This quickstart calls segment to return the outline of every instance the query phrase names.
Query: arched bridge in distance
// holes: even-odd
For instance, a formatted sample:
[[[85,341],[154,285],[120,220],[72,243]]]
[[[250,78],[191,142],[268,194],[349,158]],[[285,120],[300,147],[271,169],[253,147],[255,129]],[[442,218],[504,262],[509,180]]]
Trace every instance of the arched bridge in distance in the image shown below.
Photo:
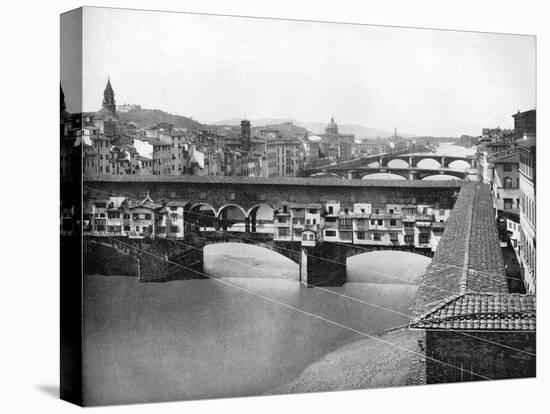
[[[395,204],[432,206],[439,209],[452,209],[466,187],[483,185],[459,181],[355,180],[300,178],[287,179],[283,178],[205,177],[188,176],[178,177],[114,177],[84,177],[84,199],[108,195],[140,199],[148,196],[154,200],[184,200],[187,218],[186,233],[184,240],[131,240],[121,237],[109,237],[108,242],[100,236],[91,237],[95,242],[108,243],[153,264],[147,274],[160,275],[175,265],[155,263],[154,255],[142,253],[143,248],[150,249],[162,258],[174,257],[174,262],[196,269],[201,266],[202,250],[205,246],[214,243],[234,242],[255,244],[277,252],[300,265],[301,282],[306,285],[340,285],[346,282],[346,258],[372,250],[402,250],[432,256],[435,248],[429,245],[400,245],[394,242],[371,245],[351,242],[333,243],[316,235],[314,244],[304,243],[300,237],[277,241],[272,231],[265,231],[266,223],[257,219],[258,210],[277,212],[290,205],[314,203],[324,206],[327,202],[336,200],[351,207],[355,204],[368,203],[374,206]],[[230,209],[241,214],[236,218],[226,214]],[[194,223],[193,216],[203,220]],[[446,233],[441,226],[443,240]],[[203,213],[210,210],[210,214]]]
[[[451,156],[428,153],[411,154],[399,152],[374,155],[368,155],[355,159],[316,167],[306,168],[302,171],[302,175],[308,177],[326,177],[331,176],[350,179],[357,178],[368,178],[369,175],[381,173],[387,173],[397,175],[409,180],[420,179],[424,179],[435,176],[442,175],[452,176],[458,179],[467,179],[469,174],[468,169],[459,169],[451,168],[451,164],[458,161],[469,164],[470,169],[476,169],[476,160],[474,156]],[[438,167],[424,167],[419,164],[428,160],[437,163]],[[400,161],[398,166],[389,164],[393,161]]]

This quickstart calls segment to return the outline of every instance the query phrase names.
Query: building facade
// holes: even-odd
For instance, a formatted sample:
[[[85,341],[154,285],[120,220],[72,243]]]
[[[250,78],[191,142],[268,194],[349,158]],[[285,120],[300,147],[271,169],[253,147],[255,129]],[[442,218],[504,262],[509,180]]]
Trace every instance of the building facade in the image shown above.
[[[536,289],[536,137],[527,138],[518,144],[518,148],[520,156],[520,178],[519,182],[520,196],[520,260],[523,272],[525,282],[528,292],[535,293]]]

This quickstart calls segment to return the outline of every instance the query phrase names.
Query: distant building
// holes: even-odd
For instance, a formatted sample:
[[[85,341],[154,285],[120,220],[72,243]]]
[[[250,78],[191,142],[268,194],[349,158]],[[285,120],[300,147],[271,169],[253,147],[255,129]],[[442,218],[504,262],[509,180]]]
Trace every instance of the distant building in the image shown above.
[[[117,105],[116,107],[116,111],[121,113],[125,113],[129,112],[133,110],[140,110],[142,106],[138,105],[124,103],[123,105]]]
[[[514,132],[516,137],[523,137],[524,134],[536,134],[536,110],[535,109],[522,112],[519,111],[511,117],[515,118],[514,119]]]
[[[505,211],[518,213],[520,208],[519,169],[519,159],[520,157],[518,152],[495,157],[492,161],[492,177],[491,182],[494,204],[497,211]]]
[[[296,176],[299,170],[302,166],[303,158],[303,147],[300,140],[289,138],[279,138],[270,140],[265,143],[268,168],[267,176],[271,177],[274,176]]]
[[[243,120],[242,120],[240,125],[241,127],[240,137],[241,143],[241,149],[243,152],[247,152],[250,150],[251,142],[251,122],[245,119]]]
[[[320,139],[318,143],[319,158],[328,158],[336,160],[352,159],[352,147],[356,137],[352,134],[340,134],[338,131],[338,126],[332,117],[329,123],[325,129],[325,134],[319,135]]]

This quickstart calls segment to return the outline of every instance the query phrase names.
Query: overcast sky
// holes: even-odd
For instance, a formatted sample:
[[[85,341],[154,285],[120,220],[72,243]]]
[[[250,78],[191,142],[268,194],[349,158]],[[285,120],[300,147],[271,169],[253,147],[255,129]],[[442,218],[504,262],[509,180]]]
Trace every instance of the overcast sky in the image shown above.
[[[91,8],[84,10],[83,59],[83,110],[92,112],[101,108],[102,94],[109,75],[119,104],[133,103],[191,117],[204,123],[232,118],[292,118],[303,121],[327,122],[333,115],[339,124],[352,123],[392,131],[395,126],[399,131],[422,135],[479,135],[482,127],[492,126],[513,127],[512,113],[534,108],[536,103],[535,38],[531,36],[508,35],[274,20]],[[71,91],[66,91],[69,110],[74,103]]]

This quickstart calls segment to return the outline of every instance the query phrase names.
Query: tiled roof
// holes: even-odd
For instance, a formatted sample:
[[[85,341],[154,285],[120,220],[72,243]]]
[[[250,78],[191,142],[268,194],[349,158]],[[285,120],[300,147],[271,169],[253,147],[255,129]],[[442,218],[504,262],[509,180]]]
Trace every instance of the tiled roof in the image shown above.
[[[131,183],[135,182],[156,183],[209,184],[232,184],[255,185],[280,185],[330,187],[347,187],[366,188],[370,187],[377,188],[444,188],[459,189],[463,186],[465,182],[460,180],[387,180],[383,179],[377,180],[326,178],[321,179],[317,178],[291,177],[248,177],[226,176],[202,176],[188,175],[184,176],[170,175],[126,175],[122,176],[118,175],[85,175],[83,181],[90,182],[126,182]]]
[[[422,277],[417,293],[413,309],[413,316],[424,314],[436,304],[454,295],[464,294],[469,292],[484,293],[508,293],[508,287],[500,245],[489,185],[471,182],[463,186],[449,218],[445,224],[445,229],[433,258]]]
[[[426,314],[422,315],[412,323],[410,327],[426,329],[467,330],[536,331],[536,305],[535,296],[530,294],[525,295],[517,294],[477,294],[464,294],[452,297],[437,306]]]

